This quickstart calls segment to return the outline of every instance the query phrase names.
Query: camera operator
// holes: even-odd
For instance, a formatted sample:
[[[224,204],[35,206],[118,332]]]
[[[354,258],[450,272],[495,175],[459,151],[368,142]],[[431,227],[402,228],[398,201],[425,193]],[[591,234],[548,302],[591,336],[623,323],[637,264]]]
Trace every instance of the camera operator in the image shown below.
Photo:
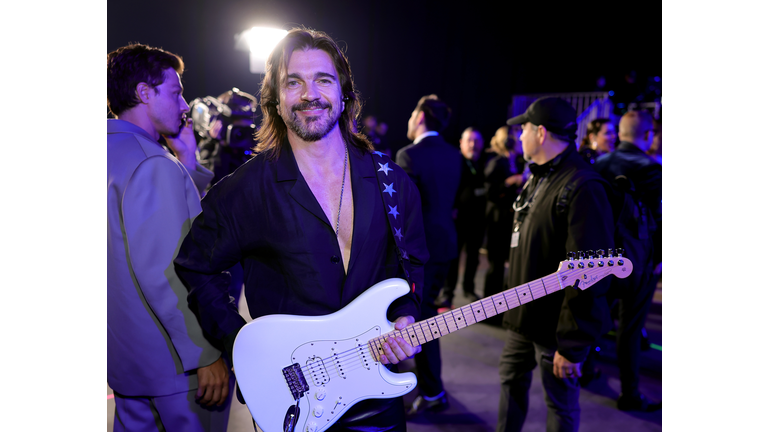
[[[252,156],[253,138],[256,128],[255,118],[256,114],[257,99],[252,95],[241,91],[235,87],[215,98],[208,96],[204,98],[198,98],[191,103],[191,112],[198,138],[198,146],[201,165],[215,173],[211,182],[209,188],[248,160]]]
[[[198,142],[199,160],[201,165],[215,174],[206,191],[221,179],[228,175],[252,157],[253,138],[256,131],[256,117],[257,98],[234,87],[216,98],[210,96],[196,99],[189,104]],[[232,301],[236,306],[240,298],[243,285],[243,269],[239,263],[228,270],[231,276],[229,291]]]

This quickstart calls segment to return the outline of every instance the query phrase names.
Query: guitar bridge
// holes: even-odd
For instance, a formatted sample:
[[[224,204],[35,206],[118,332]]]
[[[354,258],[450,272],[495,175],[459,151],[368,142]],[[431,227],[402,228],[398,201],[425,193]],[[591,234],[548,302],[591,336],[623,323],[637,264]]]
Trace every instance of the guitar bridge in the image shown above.
[[[304,377],[301,367],[298,363],[296,363],[283,369],[282,371],[294,399],[298,400],[305,392],[309,391],[309,387]]]

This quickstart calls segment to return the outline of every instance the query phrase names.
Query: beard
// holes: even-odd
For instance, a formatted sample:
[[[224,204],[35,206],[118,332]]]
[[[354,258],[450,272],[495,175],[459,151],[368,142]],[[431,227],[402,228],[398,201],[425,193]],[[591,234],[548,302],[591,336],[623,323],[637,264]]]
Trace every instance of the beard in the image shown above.
[[[323,102],[317,101],[301,103],[291,106],[291,112],[282,117],[288,129],[294,132],[298,137],[307,142],[314,142],[323,138],[331,132],[337,124],[342,114],[342,110],[336,110],[332,104]],[[300,110],[312,109],[314,108],[328,109],[328,111],[323,112],[316,116],[311,116],[300,118],[296,112]]]

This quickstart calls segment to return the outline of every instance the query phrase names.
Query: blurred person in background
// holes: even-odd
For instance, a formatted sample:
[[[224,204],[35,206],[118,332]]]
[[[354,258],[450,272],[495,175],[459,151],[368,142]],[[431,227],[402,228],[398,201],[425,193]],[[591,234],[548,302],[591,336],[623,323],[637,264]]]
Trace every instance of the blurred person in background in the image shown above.
[[[588,124],[586,136],[583,139],[578,151],[589,164],[594,164],[597,159],[600,155],[614,151],[617,136],[614,125],[606,118],[598,118],[593,120]]]
[[[656,118],[654,121],[654,135],[653,140],[647,154],[656,160],[660,165],[662,162],[662,122],[660,118]]]
[[[209,188],[234,171],[253,156],[254,139],[258,100],[252,95],[241,91],[234,87],[215,98],[209,97],[194,100],[190,105],[190,109],[199,140],[198,145],[201,165],[212,171],[214,176]],[[237,263],[229,270],[231,277],[229,291],[233,303],[237,306],[242,292],[244,276],[241,264]]]
[[[630,276],[624,279],[612,278],[610,296],[618,299],[619,318],[616,339],[617,358],[621,385],[621,393],[617,402],[618,409],[625,411],[654,411],[661,408],[661,403],[648,400],[639,390],[641,344],[644,324],[652,301],[656,286],[654,270],[661,253],[661,208],[662,176],[661,165],[647,154],[653,142],[655,125],[651,114],[643,110],[626,112],[622,117],[619,124],[620,142],[614,152],[601,156],[592,167],[618,190],[631,195],[637,203],[631,224],[616,233],[616,246],[625,249],[626,256],[632,260],[634,268]],[[616,199],[622,199],[624,195],[618,194]]]
[[[458,282],[459,265],[462,248],[465,252],[465,259],[462,289],[464,296],[470,303],[480,299],[475,292],[475,277],[479,263],[479,255],[485,235],[485,223],[486,197],[484,167],[484,141],[480,132],[470,126],[464,130],[460,139],[460,150],[463,157],[461,179],[456,197],[455,210],[455,222],[457,234],[457,256],[452,261],[442,293],[436,301],[438,307],[451,308],[453,304],[454,292]]]
[[[256,108],[258,104],[257,99],[252,95],[241,91],[235,87],[215,98],[209,97],[194,100],[191,104],[191,113],[199,139],[198,146],[201,164],[215,173],[211,186],[236,169],[253,156],[254,136],[256,129]]]
[[[524,166],[516,163],[517,155],[522,159],[522,154],[513,153],[517,142],[516,138],[509,134],[509,126],[501,126],[490,140],[489,155],[484,170],[487,202],[486,211],[487,252],[489,267],[485,277],[484,292],[485,298],[500,292],[504,289],[505,262],[508,258],[514,212],[512,206],[523,183],[522,170]],[[493,316],[489,321],[500,325],[502,315]]]

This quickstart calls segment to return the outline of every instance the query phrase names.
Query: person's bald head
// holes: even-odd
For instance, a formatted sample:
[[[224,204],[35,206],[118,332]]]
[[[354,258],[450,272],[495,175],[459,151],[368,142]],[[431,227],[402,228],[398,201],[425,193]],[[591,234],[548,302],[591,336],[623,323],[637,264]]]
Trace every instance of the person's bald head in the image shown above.
[[[633,143],[646,152],[650,146],[653,139],[653,117],[646,111],[629,111],[621,117],[619,124],[619,140]]]

